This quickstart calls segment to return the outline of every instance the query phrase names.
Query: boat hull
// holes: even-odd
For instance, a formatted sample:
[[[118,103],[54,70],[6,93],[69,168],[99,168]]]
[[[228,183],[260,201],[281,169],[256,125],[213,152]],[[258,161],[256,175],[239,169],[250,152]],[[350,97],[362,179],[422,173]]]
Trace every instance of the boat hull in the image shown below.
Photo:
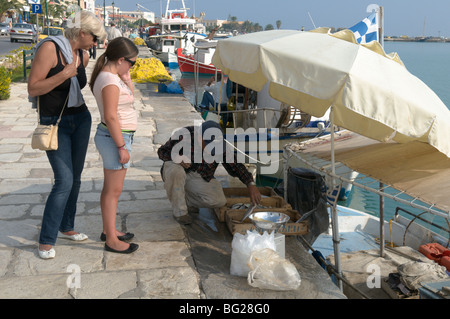
[[[221,73],[221,71],[211,64],[207,64],[197,61],[195,61],[192,57],[186,56],[178,52],[177,55],[177,62],[181,73],[190,73],[195,74],[193,73],[204,74],[213,75],[217,73]]]
[[[178,67],[178,62],[175,54],[174,54],[170,52],[153,52],[154,55],[159,59],[160,59],[163,64],[173,69]]]

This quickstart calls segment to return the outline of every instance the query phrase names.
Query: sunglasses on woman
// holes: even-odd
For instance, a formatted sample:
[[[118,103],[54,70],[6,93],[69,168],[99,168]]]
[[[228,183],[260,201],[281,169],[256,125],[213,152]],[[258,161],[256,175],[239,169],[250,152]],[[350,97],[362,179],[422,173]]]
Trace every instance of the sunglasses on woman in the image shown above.
[[[124,56],[124,60],[130,63],[131,64],[131,68],[132,67],[135,65],[136,61],[133,61],[125,57]]]
[[[96,43],[98,40],[98,36],[94,34],[91,32],[90,33],[93,38],[93,42]]]

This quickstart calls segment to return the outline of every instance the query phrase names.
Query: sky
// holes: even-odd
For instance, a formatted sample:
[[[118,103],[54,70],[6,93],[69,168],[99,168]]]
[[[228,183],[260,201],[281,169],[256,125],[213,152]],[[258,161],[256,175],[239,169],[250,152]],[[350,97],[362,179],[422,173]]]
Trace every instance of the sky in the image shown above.
[[[269,23],[275,27],[277,19],[281,21],[281,28],[299,30],[303,26],[307,31],[316,27],[350,27],[369,15],[366,8],[371,4],[376,4],[384,8],[384,35],[389,36],[397,36],[406,35],[411,37],[418,36],[437,36],[450,37],[450,0],[381,0],[377,1],[353,0],[255,0],[185,0],[189,15],[199,16],[201,12],[205,12],[205,19],[226,19],[230,16],[235,16],[239,22],[247,20],[265,27]],[[165,11],[166,0],[114,0],[116,6],[119,6],[121,10],[136,10],[137,3],[159,16]],[[171,0],[170,9],[176,9],[181,7],[181,0]],[[96,6],[103,5],[102,0],[97,0]],[[113,0],[105,0],[106,5],[110,5]]]

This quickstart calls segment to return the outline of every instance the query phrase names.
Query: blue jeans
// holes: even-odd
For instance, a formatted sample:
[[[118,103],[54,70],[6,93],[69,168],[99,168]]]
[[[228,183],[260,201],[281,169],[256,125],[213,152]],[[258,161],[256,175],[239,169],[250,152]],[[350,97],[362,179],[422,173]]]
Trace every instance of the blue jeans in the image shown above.
[[[203,94],[202,100],[200,104],[200,107],[204,108],[207,110],[209,110],[210,106],[213,107],[214,107],[215,103],[214,98],[210,93],[205,91]]]
[[[204,109],[209,110],[210,106],[214,107],[215,104],[215,110],[218,111],[218,103],[214,103],[214,97],[208,92],[204,92],[200,107]],[[231,117],[232,115],[229,113],[222,113],[222,119],[225,126],[226,124]],[[228,111],[227,106],[227,104],[223,103],[221,105],[221,111],[226,112],[224,111]]]
[[[89,140],[92,121],[90,112],[86,111],[76,114],[63,116],[60,122],[58,130],[58,149],[54,151],[47,151],[46,153],[54,174],[54,184],[47,200],[44,211],[39,241],[40,244],[53,246],[56,242],[58,231],[65,232],[72,231],[74,227],[77,200],[81,183],[81,175],[84,165]],[[56,123],[58,116],[41,116],[41,124],[45,124]]]

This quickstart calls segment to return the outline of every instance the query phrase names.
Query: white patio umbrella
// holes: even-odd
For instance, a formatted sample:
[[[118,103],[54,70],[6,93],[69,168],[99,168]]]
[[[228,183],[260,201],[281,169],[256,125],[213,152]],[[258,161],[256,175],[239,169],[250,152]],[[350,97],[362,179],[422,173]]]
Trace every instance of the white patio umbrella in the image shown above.
[[[358,45],[351,31],[346,30],[330,35],[327,29],[319,29],[309,32],[303,32],[291,30],[273,30],[242,35],[219,41],[213,59],[213,64],[227,74],[231,80],[259,92],[268,81],[271,98],[293,106],[313,116],[320,117],[333,105],[332,111],[334,124],[370,138],[384,142],[392,140],[401,143],[416,140],[428,143],[443,153],[450,157],[450,113],[448,109],[434,92],[419,79],[408,71],[396,54],[387,55],[379,44],[374,41],[367,45]]]
[[[331,35],[327,29],[318,29],[311,32],[304,32],[289,30],[276,30],[248,34],[219,41],[213,59],[213,64],[233,81],[259,92],[269,81],[269,93],[272,98],[297,108],[316,117],[321,117],[331,108],[330,117],[331,123],[362,135],[383,142],[394,141],[400,143],[415,141],[428,143],[450,158],[450,111],[433,91],[419,79],[410,73],[396,54],[387,55],[376,41],[363,46],[357,43],[352,32],[348,29]],[[332,209],[333,234],[333,242],[337,267],[340,274],[339,241],[336,208]],[[333,129],[331,129],[331,160],[334,168]]]

